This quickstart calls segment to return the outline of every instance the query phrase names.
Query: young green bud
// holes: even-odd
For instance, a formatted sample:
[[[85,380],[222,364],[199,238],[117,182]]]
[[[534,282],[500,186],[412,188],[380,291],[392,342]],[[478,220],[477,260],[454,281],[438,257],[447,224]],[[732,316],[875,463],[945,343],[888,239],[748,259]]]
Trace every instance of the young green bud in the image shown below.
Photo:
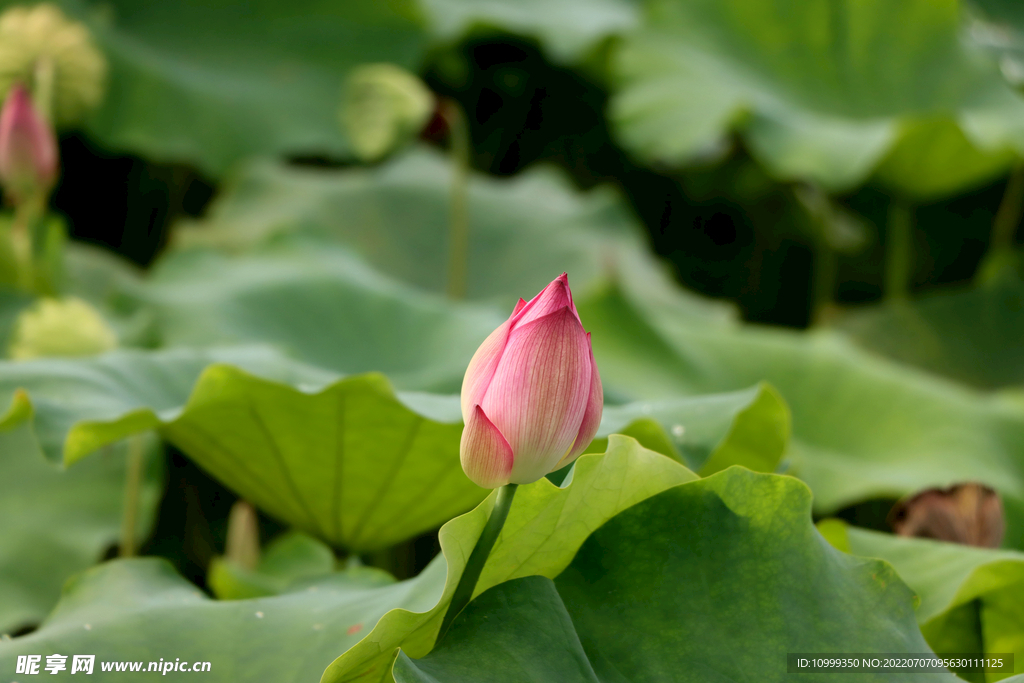
[[[356,155],[364,161],[373,161],[383,157],[416,135],[428,122],[435,106],[434,96],[418,77],[395,65],[383,63],[360,66],[353,70],[346,85],[340,117]]]
[[[70,297],[63,299],[43,299],[19,315],[16,321],[9,353],[10,357],[17,360],[23,360],[40,357],[69,356],[82,356],[98,354],[117,347],[117,337],[100,315],[91,305],[80,299]]]

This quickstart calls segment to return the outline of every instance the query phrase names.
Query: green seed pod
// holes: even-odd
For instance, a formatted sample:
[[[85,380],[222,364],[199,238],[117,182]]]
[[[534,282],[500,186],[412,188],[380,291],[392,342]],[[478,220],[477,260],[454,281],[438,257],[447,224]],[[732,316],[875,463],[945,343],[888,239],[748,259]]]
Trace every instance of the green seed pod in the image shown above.
[[[86,26],[70,20],[54,5],[46,3],[30,7],[14,6],[0,14],[0,100],[19,82],[30,85],[38,100],[49,104],[40,108],[59,127],[77,123],[89,111],[99,104],[104,94],[107,66],[104,56],[94,45]],[[46,94],[41,93],[42,88],[48,90]]]
[[[8,354],[12,359],[21,360],[42,357],[95,355],[117,347],[117,336],[91,304],[77,298],[70,297],[62,299],[42,299],[19,315],[16,321]]]
[[[351,141],[355,153],[361,160],[372,161],[381,158],[418,133],[428,121],[435,103],[433,94],[417,76],[393,64],[381,63],[360,66],[353,70],[346,84],[340,115],[341,122]]]

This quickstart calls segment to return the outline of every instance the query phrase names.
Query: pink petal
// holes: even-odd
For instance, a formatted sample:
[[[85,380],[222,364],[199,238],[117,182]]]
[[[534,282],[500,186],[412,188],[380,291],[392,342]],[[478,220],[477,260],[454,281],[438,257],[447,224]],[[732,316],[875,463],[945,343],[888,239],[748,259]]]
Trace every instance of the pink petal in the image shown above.
[[[479,347],[472,358],[465,373],[461,391],[461,406],[464,423],[469,424],[471,416],[471,407],[481,403],[489,385],[507,342],[512,323],[510,318],[490,334]]]
[[[0,177],[12,192],[19,192],[28,188],[46,189],[55,181],[57,173],[58,153],[56,137],[51,127],[36,110],[26,89],[18,83],[10,92],[0,112]]]
[[[462,433],[460,448],[460,457],[462,466],[469,479],[483,488],[496,488],[509,482],[509,476],[513,467],[513,453],[507,441],[490,420],[479,405],[475,405]]]
[[[512,317],[513,317],[522,310],[522,308],[528,303],[524,299],[520,298],[519,299],[513,310]]]
[[[507,440],[516,456],[510,481],[514,483],[529,483],[547,474],[570,449],[577,437],[591,391],[591,368],[589,343],[581,325],[569,307],[565,306],[556,312],[514,328],[481,403],[483,409]]]
[[[576,439],[569,453],[558,463],[554,469],[559,469],[572,462],[589,446],[597,431],[600,423],[603,410],[603,388],[598,369],[591,350],[590,356],[591,370],[591,381],[590,392],[586,410]],[[588,346],[590,341],[590,333],[587,334]]]
[[[555,312],[568,306],[575,317],[579,320],[572,298],[568,282],[567,274],[563,273],[520,309],[517,305],[517,310],[513,315],[513,328],[520,326]]]

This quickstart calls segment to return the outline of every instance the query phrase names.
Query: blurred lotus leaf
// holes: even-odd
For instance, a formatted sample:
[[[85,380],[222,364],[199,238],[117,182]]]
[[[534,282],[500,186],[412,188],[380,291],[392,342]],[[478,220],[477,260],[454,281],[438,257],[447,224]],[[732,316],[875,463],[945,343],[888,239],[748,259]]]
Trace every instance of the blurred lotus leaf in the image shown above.
[[[17,656],[39,651],[92,653],[96,655],[95,675],[98,680],[136,677],[101,672],[100,662],[129,659],[146,663],[170,656],[170,661],[209,662],[213,665],[199,676],[209,683],[265,683],[272,680],[316,681],[338,652],[355,644],[382,615],[398,607],[414,610],[430,609],[444,583],[445,563],[436,562],[414,579],[396,583],[378,571],[354,574],[339,573],[318,578],[296,591],[253,599],[213,600],[176,572],[165,559],[149,557],[108,562],[80,574],[68,583],[57,607],[37,631],[22,637],[0,642],[0,667],[14,672]]]
[[[465,367],[477,346],[501,321],[500,313],[484,306],[451,301],[374,272],[345,246],[292,234],[245,253],[225,255],[208,250],[186,251],[168,255],[152,269],[148,282],[136,292],[141,306],[154,322],[160,340],[164,346],[212,346],[245,343],[272,344],[294,358],[340,373],[383,372],[402,389],[453,392],[459,388]]]
[[[766,383],[748,389],[733,392],[629,403],[616,406],[605,406],[597,437],[586,452],[601,452],[606,446],[608,434],[619,433],[634,437],[645,447],[672,457],[704,477],[734,465],[741,465],[754,471],[773,472],[778,468],[787,448],[791,430],[791,419],[788,407],[775,389]]]
[[[975,287],[929,293],[910,301],[852,309],[836,321],[836,326],[864,348],[897,361],[929,371],[981,389],[1016,387],[1024,384],[1024,350],[1020,343],[1024,330],[1024,283],[1012,267],[1003,270],[998,276]],[[1009,254],[1015,263],[1017,254]]]
[[[1012,550],[974,547],[930,539],[901,537],[853,527],[833,518],[819,522],[819,530],[835,547],[865,558],[877,558],[887,561],[920,599],[915,616],[930,647],[937,652],[1013,653],[1016,661],[1024,655],[1024,623],[1020,620],[1024,611],[1024,553]],[[973,683],[985,683],[1003,678],[1002,674],[962,671],[958,675]]]
[[[290,232],[342,244],[378,271],[419,288],[438,293],[445,293],[452,164],[433,149],[415,148],[376,167],[335,170],[312,169],[261,162],[244,167],[201,220],[178,225],[173,246],[180,250],[202,246],[233,252],[277,249],[275,239]],[[581,193],[564,173],[553,168],[539,166],[508,180],[471,173],[468,186],[469,240],[467,298],[497,304],[506,317],[518,298],[540,291],[557,273],[568,272],[574,293],[599,287],[610,276],[619,275],[628,294],[642,305],[670,310],[683,319],[713,324],[733,317],[732,307],[680,290],[665,265],[651,254],[641,228],[624,199],[612,187],[602,186]]]
[[[898,139],[875,170],[875,179],[885,186],[913,200],[928,201],[971,189],[991,181],[1008,170],[1016,157],[1015,151],[1008,148],[997,149],[989,153],[979,149],[977,143],[972,141],[958,122],[952,119],[940,117],[920,120],[909,119],[902,125]]]
[[[682,394],[738,391],[760,381],[770,381],[792,411],[792,437],[787,453],[791,473],[805,481],[814,492],[814,506],[819,515],[871,498],[904,496],[926,488],[974,480],[998,490],[1006,507],[1007,537],[1014,543],[1024,542],[1024,460],[1020,456],[1020,445],[1024,440],[1024,415],[1018,405],[867,353],[837,333],[824,331],[806,333],[741,324],[697,325],[664,312],[639,309],[611,285],[604,293],[575,300],[582,319],[587,322],[604,383],[629,397],[668,398]]]
[[[996,69],[960,43],[960,9],[958,3],[909,0],[900,3],[814,0],[794,5],[783,0],[648,0],[643,28],[627,36],[613,63],[619,88],[610,110],[623,142],[644,159],[680,163],[720,143],[733,129],[741,133],[753,155],[780,179],[807,179],[831,190],[847,189],[864,181],[888,154],[895,153],[894,166],[911,164],[919,144],[910,140],[893,149],[904,137],[917,135],[916,122],[951,113],[960,131],[923,152],[930,163],[922,177],[885,173],[886,180],[901,192],[929,194],[964,187],[997,174],[1009,161],[1008,149],[1024,152],[1024,100],[1007,85]]]
[[[432,33],[442,40],[453,41],[476,29],[494,29],[538,38],[553,59],[562,62],[578,61],[585,56],[587,51],[607,37],[620,34],[635,27],[639,23],[640,13],[636,3],[629,0],[490,0],[486,3],[475,0],[423,0],[422,5],[429,21]]]
[[[272,540],[266,547],[262,557],[249,566],[232,557],[231,548],[227,548],[225,556],[213,559],[208,571],[207,582],[215,596],[221,600],[236,600],[278,594],[298,590],[299,582],[305,587],[311,580],[324,577],[335,571],[335,557],[330,547],[312,537],[297,531],[289,531]],[[386,572],[367,568],[366,573],[376,572],[386,579]]]
[[[21,628],[37,625],[49,613],[61,595],[61,588],[69,578],[101,560],[106,552],[118,542],[121,531],[124,483],[126,474],[125,443],[111,446],[80,467],[65,470],[41,457],[28,424],[16,429],[0,432],[0,516],[3,520],[3,532],[0,536],[0,634],[14,633]],[[136,533],[137,538],[146,538],[152,529],[163,487],[162,459],[158,457],[150,438],[140,493]],[[29,410],[28,402],[21,402],[21,410]]]
[[[352,153],[351,144],[336,120],[339,91],[351,69],[365,63],[387,62],[414,69],[422,58],[426,36],[415,8],[405,2],[296,0],[289,2],[238,3],[231,0],[114,0],[104,3],[65,1],[65,10],[88,24],[110,63],[108,96],[86,125],[90,136],[109,150],[129,152],[157,160],[191,164],[212,178],[222,175],[246,156],[286,154],[343,157]]]

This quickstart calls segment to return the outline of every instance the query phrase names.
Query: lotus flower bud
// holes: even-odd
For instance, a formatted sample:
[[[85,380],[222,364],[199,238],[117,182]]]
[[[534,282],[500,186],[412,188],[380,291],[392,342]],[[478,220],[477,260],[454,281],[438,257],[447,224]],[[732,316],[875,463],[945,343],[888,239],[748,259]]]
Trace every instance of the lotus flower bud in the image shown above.
[[[347,81],[340,117],[356,155],[362,160],[373,161],[383,157],[416,135],[429,120],[435,106],[435,97],[417,76],[393,64],[381,63],[360,66],[353,70]]]
[[[603,407],[603,390],[588,334],[584,330],[572,299],[567,277],[564,272],[528,303],[520,299],[509,319],[486,338],[471,360],[462,385],[461,406],[465,424],[460,447],[462,467],[470,479],[484,488],[495,488],[509,483],[528,484],[572,462],[590,443],[598,429]]]
[[[33,194],[44,194],[50,190],[57,177],[58,149],[54,132],[48,123],[38,114],[26,89],[19,84],[14,87],[0,110],[0,181],[5,189],[17,202]]]

